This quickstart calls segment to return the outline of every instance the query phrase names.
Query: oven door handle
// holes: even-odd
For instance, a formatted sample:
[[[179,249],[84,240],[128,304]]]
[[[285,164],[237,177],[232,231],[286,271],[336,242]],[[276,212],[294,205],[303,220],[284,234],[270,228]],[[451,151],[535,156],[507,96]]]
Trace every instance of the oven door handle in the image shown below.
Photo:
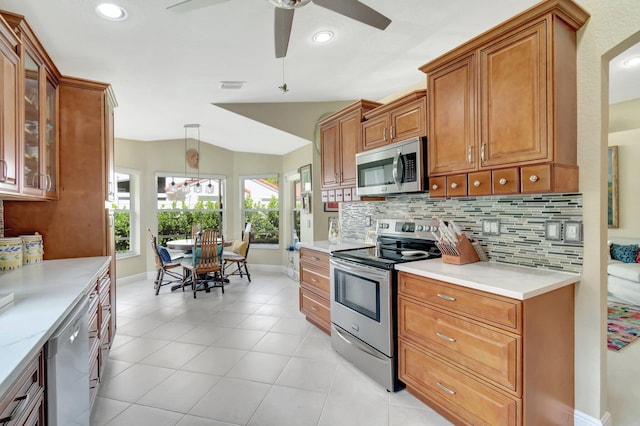
[[[373,350],[362,343],[361,343],[356,340],[350,340],[345,337],[343,333],[338,327],[334,325],[333,329],[341,339],[345,341],[348,344],[355,346],[362,351],[380,360],[386,361],[385,357],[378,353]]]
[[[344,261],[331,258],[330,262],[341,270],[366,277],[367,278],[375,279],[380,281],[384,280],[388,278],[388,271],[370,267],[359,264],[352,264],[349,262]]]

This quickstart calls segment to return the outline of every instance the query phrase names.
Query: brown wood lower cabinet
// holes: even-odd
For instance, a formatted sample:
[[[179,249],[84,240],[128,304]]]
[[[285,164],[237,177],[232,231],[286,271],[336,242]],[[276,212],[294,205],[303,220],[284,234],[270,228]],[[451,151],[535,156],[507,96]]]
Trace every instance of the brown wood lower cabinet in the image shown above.
[[[45,412],[44,391],[45,387],[44,366],[44,355],[43,350],[40,350],[9,389],[5,395],[0,398],[0,424],[5,425],[45,425]]]
[[[301,312],[305,314],[307,320],[318,327],[327,334],[330,334],[331,319],[330,318],[330,300],[329,255],[323,252],[303,247],[300,250],[300,277],[299,304]]]
[[[90,404],[93,406],[100,382],[102,381],[105,367],[112,341],[112,319],[111,288],[110,266],[101,271],[89,294],[89,308],[88,312],[89,326],[89,384]]]
[[[408,391],[456,424],[469,425],[574,425],[574,288],[573,284],[524,300],[517,300],[437,280],[400,272],[398,290],[399,377],[407,386]]]

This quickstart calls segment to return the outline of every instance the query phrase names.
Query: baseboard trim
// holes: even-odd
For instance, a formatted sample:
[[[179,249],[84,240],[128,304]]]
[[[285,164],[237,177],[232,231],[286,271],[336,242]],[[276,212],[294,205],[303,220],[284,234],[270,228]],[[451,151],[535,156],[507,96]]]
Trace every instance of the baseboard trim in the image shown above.
[[[116,279],[117,285],[124,284],[129,284],[143,280],[150,279],[155,279],[155,271],[153,272],[139,273],[139,274],[127,276],[127,277],[118,278]]]
[[[607,412],[603,415],[602,419],[598,419],[590,416],[575,409],[574,414],[574,426],[613,426],[612,418],[609,412]]]

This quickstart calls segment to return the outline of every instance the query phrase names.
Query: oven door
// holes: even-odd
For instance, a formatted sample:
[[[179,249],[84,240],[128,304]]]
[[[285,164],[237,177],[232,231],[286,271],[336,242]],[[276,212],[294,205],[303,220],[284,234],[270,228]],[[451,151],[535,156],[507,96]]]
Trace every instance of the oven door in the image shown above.
[[[389,357],[393,356],[394,351],[392,325],[392,271],[385,270],[335,258],[331,258],[330,262],[331,284],[331,318],[333,323]]]

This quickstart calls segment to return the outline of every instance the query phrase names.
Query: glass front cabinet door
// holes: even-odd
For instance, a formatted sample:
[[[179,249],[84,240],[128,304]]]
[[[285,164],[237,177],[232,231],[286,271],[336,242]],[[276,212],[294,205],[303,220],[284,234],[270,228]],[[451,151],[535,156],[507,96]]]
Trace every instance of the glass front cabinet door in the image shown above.
[[[24,56],[24,158],[23,194],[46,198],[56,198],[57,174],[57,113],[58,105],[57,82],[48,72],[39,56],[27,48],[23,50]]]

